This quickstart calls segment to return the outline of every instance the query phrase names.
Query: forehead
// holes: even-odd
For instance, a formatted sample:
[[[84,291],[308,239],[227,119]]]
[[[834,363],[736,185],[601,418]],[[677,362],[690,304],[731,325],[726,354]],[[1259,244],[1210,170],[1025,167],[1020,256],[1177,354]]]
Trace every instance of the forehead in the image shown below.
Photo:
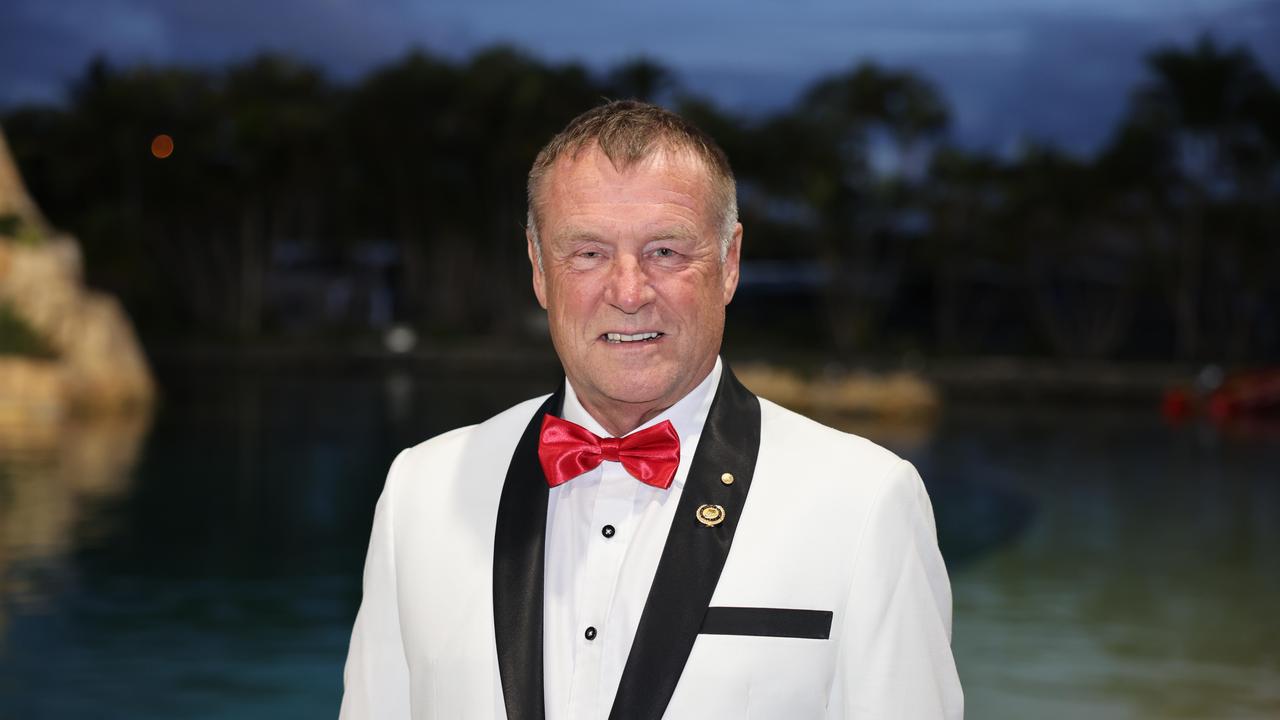
[[[598,147],[592,146],[573,156],[565,156],[558,159],[544,178],[539,206],[540,221],[547,226],[581,215],[613,217],[666,214],[700,224],[712,222],[712,180],[701,159],[690,153],[677,150],[660,149],[626,168],[617,168]]]

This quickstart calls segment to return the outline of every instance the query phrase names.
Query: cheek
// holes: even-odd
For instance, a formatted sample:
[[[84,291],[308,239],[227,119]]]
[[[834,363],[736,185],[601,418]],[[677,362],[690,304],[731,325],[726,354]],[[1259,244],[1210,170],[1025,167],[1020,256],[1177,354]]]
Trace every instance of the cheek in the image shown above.
[[[724,289],[722,280],[717,276],[713,279],[707,278],[690,288],[684,296],[684,300],[690,308],[697,308],[697,314],[703,321],[722,315],[724,308]]]
[[[706,338],[708,342],[719,342],[723,333],[725,317],[725,304],[721,285],[717,284],[708,288],[706,293],[700,299],[702,310],[700,316],[700,323],[710,337]]]
[[[563,282],[554,287],[548,297],[549,308],[554,332],[559,332],[569,335],[576,335],[579,330],[590,323],[593,305],[592,299],[587,289]]]

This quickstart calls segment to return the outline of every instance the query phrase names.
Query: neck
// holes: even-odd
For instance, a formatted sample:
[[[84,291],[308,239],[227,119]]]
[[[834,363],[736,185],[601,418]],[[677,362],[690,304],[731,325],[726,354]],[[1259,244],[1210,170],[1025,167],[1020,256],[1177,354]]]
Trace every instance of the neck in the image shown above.
[[[579,395],[579,401],[587,412],[606,430],[614,436],[619,437],[626,435],[671,407],[675,403],[621,403],[610,401],[602,404],[593,402]]]
[[[627,402],[589,391],[590,385],[573,383],[577,399],[584,410],[612,435],[618,437],[624,436],[670,408],[694,391],[708,378],[714,369],[717,356],[713,356],[702,372],[695,373],[696,381],[678,390],[653,400],[636,402]]]

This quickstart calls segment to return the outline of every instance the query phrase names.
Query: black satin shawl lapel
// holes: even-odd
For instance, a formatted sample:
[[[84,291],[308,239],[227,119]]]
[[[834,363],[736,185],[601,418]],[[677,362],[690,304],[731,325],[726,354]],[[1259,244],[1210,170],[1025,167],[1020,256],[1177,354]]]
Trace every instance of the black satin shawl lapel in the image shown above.
[[[541,423],[546,414],[560,415],[564,394],[563,385],[534,414],[517,444],[506,475],[498,509],[493,558],[493,604],[496,644],[504,700],[509,720],[539,720],[544,718],[543,649],[542,636],[545,529],[548,500],[548,487],[537,453]]]
[[[727,557],[750,486],[760,444],[760,407],[758,399],[743,386],[726,365],[693,459],[610,714],[610,720],[656,720],[665,712],[695,641]],[[697,508],[704,504],[724,506],[726,516],[722,523],[711,528],[696,519]],[[734,483],[726,486],[720,479],[726,471],[734,476]]]

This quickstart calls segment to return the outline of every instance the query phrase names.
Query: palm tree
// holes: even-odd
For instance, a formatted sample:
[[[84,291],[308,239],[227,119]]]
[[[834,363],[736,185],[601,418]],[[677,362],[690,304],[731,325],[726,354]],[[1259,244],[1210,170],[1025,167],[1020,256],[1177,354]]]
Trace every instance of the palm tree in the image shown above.
[[[804,94],[794,118],[782,121],[809,137],[802,147],[821,148],[826,157],[807,151],[802,158],[812,161],[802,172],[808,177],[798,186],[804,189],[823,226],[818,235],[828,273],[827,303],[832,336],[838,351],[845,355],[864,345],[894,296],[910,249],[911,231],[905,229],[903,220],[922,207],[918,191],[926,166],[928,145],[945,131],[949,119],[943,101],[930,83],[908,72],[885,70],[866,62],[848,72],[821,79]],[[887,151],[892,161],[885,167],[874,173],[872,153]]]
[[[1192,49],[1164,48],[1147,57],[1152,79],[1136,91],[1127,117],[1103,160],[1115,165],[1132,167],[1136,161],[1154,182],[1136,182],[1130,190],[1147,198],[1145,203],[1168,212],[1163,230],[1149,233],[1175,318],[1177,349],[1185,357],[1197,357],[1205,350],[1206,294],[1217,293],[1229,318],[1251,317],[1258,304],[1249,299],[1261,293],[1268,277],[1258,272],[1264,258],[1275,259],[1274,241],[1258,235],[1256,223],[1252,228],[1234,222],[1242,213],[1227,209],[1237,204],[1261,208],[1274,203],[1278,152],[1276,124],[1277,90],[1249,52],[1242,48],[1222,49],[1206,35]],[[1236,346],[1245,342],[1238,334],[1250,324],[1247,319],[1242,327],[1237,321]],[[1226,223],[1212,221],[1225,215]]]
[[[421,51],[414,51],[397,61],[374,71],[353,92],[342,114],[345,153],[350,174],[342,190],[352,208],[348,233],[389,237],[398,249],[400,268],[398,319],[421,327],[454,328],[466,323],[462,294],[454,285],[466,269],[458,266],[457,255],[467,245],[456,233],[466,217],[466,198],[471,194],[468,149],[462,142],[470,119],[462,113],[463,82],[456,65]]]
[[[674,75],[665,67],[646,57],[638,57],[627,61],[614,68],[607,76],[606,86],[611,96],[621,99],[633,99],[649,102],[657,102],[678,89],[678,84]]]
[[[272,248],[285,238],[303,238],[313,242],[325,230],[327,189],[332,179],[326,169],[335,167],[334,92],[318,69],[277,56],[265,55],[229,69],[222,90],[235,152],[234,161],[240,193],[234,204],[239,208],[236,250],[236,330],[240,336],[254,336],[262,330],[265,274]]]

